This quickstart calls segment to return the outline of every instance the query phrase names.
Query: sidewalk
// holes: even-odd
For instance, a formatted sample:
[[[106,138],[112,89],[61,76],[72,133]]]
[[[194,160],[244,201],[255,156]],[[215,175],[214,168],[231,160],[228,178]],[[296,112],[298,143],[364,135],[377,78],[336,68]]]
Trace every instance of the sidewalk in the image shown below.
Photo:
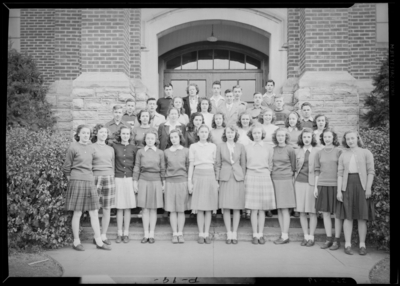
[[[82,283],[158,283],[163,284],[164,277],[168,277],[170,284],[174,277],[184,277],[188,279],[197,277],[326,277],[351,277],[358,283],[369,283],[369,272],[376,263],[390,254],[369,247],[367,256],[359,256],[357,247],[353,246],[354,256],[344,254],[343,245],[336,251],[325,250],[319,249],[323,242],[318,242],[312,247],[301,247],[298,241],[283,245],[276,245],[269,241],[264,245],[254,245],[247,241],[241,241],[236,245],[228,245],[223,241],[218,240],[208,244],[199,244],[195,241],[187,241],[183,244],[173,244],[169,241],[163,240],[158,240],[153,244],[141,244],[139,240],[132,240],[126,244],[122,243],[118,244],[112,239],[111,251],[97,250],[90,240],[82,241],[85,251],[81,252],[75,251],[70,247],[47,251],[46,254],[55,259],[63,268],[63,277],[82,277]],[[240,280],[247,283],[253,279]],[[201,283],[201,278],[196,279]]]

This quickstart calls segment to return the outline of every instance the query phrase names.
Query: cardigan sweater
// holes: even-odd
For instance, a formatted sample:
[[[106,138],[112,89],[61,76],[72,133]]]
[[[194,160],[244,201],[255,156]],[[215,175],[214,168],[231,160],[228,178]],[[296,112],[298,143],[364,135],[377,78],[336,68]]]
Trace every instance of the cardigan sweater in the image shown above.
[[[95,143],[94,142],[93,147],[95,149],[95,153],[93,159],[93,172],[94,176],[114,176],[115,162],[115,153],[113,148],[105,144],[103,145]]]
[[[72,142],[69,147],[67,151],[66,158],[62,170],[65,175],[70,177],[70,179],[88,181],[94,181],[94,178],[92,168],[92,164],[95,151],[92,144],[84,145],[78,142]]]
[[[135,181],[142,179],[148,181],[157,181],[164,180],[165,176],[165,163],[164,152],[158,149],[155,151],[149,148],[147,151],[143,148],[139,149],[136,155],[135,168],[134,166],[133,179]]]
[[[173,151],[169,148],[164,151],[165,163],[165,177],[167,182],[187,182],[188,173],[189,165],[189,148],[177,149]]]
[[[247,168],[246,172],[250,172],[254,174],[261,175],[269,175],[272,168],[273,149],[269,145],[262,141],[258,143],[252,141],[245,147],[246,159],[246,168]]]
[[[363,189],[366,190],[368,175],[375,175],[374,160],[372,153],[367,149],[359,148],[354,149],[356,150],[347,149],[343,150],[339,158],[337,175],[340,177],[343,177],[342,184],[342,191],[346,191],[348,177],[349,171],[349,166],[351,157],[354,153],[354,156]]]
[[[318,151],[315,157],[315,161],[314,165],[315,175],[319,177],[318,179],[317,186],[337,186],[338,162],[340,156],[343,151],[339,148],[335,147],[327,152],[325,148]]]
[[[296,170],[296,155],[294,149],[288,145],[283,146],[285,147],[276,146],[274,147],[273,160],[273,165],[271,177],[275,180],[283,180],[292,179],[294,174]]]
[[[126,146],[120,143],[114,143],[113,146],[115,154],[115,177],[117,178],[132,177],[133,175],[133,170],[135,163],[135,158],[137,150],[136,146],[130,144],[126,145]]]

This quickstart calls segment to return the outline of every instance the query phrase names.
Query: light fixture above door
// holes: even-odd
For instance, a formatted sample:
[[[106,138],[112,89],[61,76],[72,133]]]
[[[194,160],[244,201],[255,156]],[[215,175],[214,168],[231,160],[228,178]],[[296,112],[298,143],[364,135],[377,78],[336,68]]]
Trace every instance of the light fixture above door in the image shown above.
[[[213,24],[212,26],[212,32],[211,36],[207,38],[207,41],[211,42],[215,42],[219,39],[213,35]]]

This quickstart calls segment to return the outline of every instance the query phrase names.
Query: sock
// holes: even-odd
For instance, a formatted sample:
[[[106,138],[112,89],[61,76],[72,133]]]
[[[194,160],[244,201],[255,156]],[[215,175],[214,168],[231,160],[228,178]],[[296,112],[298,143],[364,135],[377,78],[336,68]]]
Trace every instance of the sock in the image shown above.
[[[177,232],[173,232],[173,236],[178,236],[178,233]]]
[[[232,232],[232,239],[238,240],[237,239],[237,232]]]
[[[204,236],[206,239],[209,235],[209,233],[207,232],[206,233],[205,231]]]
[[[146,230],[144,233],[144,237],[147,238],[149,238],[149,231]]]
[[[179,236],[183,236],[183,232],[177,232],[178,237]]]
[[[81,245],[81,242],[79,238],[78,239],[74,239],[73,244],[75,246],[79,245],[80,243]]]
[[[360,242],[360,248],[363,247],[365,247],[366,249],[366,247],[365,243]]]
[[[232,232],[228,231],[230,232],[227,232],[227,238],[228,240],[232,239]]]
[[[150,231],[149,234],[149,238],[154,238],[154,231]]]
[[[282,239],[284,240],[288,239],[288,233],[282,233]]]
[[[308,236],[309,240],[315,241],[314,240],[314,236],[312,235],[310,235]]]
[[[202,232],[200,232],[199,235],[199,237],[204,237],[204,233]]]
[[[253,238],[258,238],[258,233],[253,233]]]
[[[104,240],[102,241],[107,240],[106,234],[101,234],[101,239]]]
[[[309,238],[308,234],[304,234],[304,238],[305,240],[309,240]]]
[[[97,237],[99,238],[95,238],[96,244],[101,247],[102,245],[103,247],[103,242],[101,238],[102,237]]]
[[[335,242],[339,243],[340,239],[340,238],[335,237],[334,239],[334,243]]]
[[[124,230],[124,236],[129,236],[129,231],[128,230]]]
[[[345,242],[345,248],[350,247],[351,247],[351,243],[349,242]]]
[[[263,233],[258,233],[258,237],[259,239],[263,237]]]
[[[122,230],[118,230],[117,233],[118,236],[122,236]]]

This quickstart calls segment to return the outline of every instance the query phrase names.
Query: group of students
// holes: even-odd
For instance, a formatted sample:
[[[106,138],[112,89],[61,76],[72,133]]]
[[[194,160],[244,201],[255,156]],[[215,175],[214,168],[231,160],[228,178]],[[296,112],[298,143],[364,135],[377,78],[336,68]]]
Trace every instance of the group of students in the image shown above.
[[[170,213],[170,221],[173,232],[172,243],[184,243],[183,230],[185,222],[185,211],[191,210],[196,213],[199,232],[198,243],[211,243],[210,229],[212,213],[221,208],[227,232],[226,244],[238,244],[237,234],[241,210],[250,217],[253,233],[252,244],[265,244],[264,232],[265,216],[272,216],[271,211],[277,209],[281,235],[274,243],[285,244],[289,242],[290,208],[298,212],[304,236],[301,246],[313,246],[318,212],[322,212],[327,239],[321,248],[335,250],[339,248],[342,223],[345,237],[345,253],[351,254],[351,239],[353,220],[357,218],[360,243],[359,254],[366,255],[365,239],[367,230],[366,221],[374,218],[373,202],[370,198],[374,172],[373,154],[368,150],[363,148],[361,139],[356,131],[349,131],[344,134],[341,149],[336,131],[329,127],[328,117],[320,114],[313,119],[311,115],[311,105],[304,102],[301,107],[302,117],[297,111],[289,112],[284,109],[283,98],[272,94],[274,82],[269,80],[266,85],[267,94],[254,93],[254,107],[248,108],[240,101],[241,87],[235,86],[225,92],[226,99],[216,99],[220,94],[221,83],[213,83],[213,95],[210,99],[194,97],[199,91],[196,84],[188,85],[186,98],[172,97],[172,84],[165,85],[165,97],[158,100],[151,98],[147,100],[147,107],[135,115],[134,100],[126,101],[127,112],[123,115],[121,104],[113,107],[114,119],[104,125],[98,123],[93,130],[87,125],[78,126],[75,137],[68,150],[63,170],[68,180],[66,210],[73,210],[72,229],[74,237],[73,249],[84,250],[79,239],[79,219],[83,211],[89,211],[94,235],[93,243],[100,249],[110,250],[110,242],[106,236],[112,207],[117,209],[117,242],[129,242],[129,227],[132,208],[141,207],[144,232],[142,243],[155,243],[154,235],[157,219],[157,208],[163,208]],[[332,237],[331,214],[335,214],[335,238]],[[101,234],[97,211],[101,207],[103,211]],[[311,217],[308,224],[307,213]]]

